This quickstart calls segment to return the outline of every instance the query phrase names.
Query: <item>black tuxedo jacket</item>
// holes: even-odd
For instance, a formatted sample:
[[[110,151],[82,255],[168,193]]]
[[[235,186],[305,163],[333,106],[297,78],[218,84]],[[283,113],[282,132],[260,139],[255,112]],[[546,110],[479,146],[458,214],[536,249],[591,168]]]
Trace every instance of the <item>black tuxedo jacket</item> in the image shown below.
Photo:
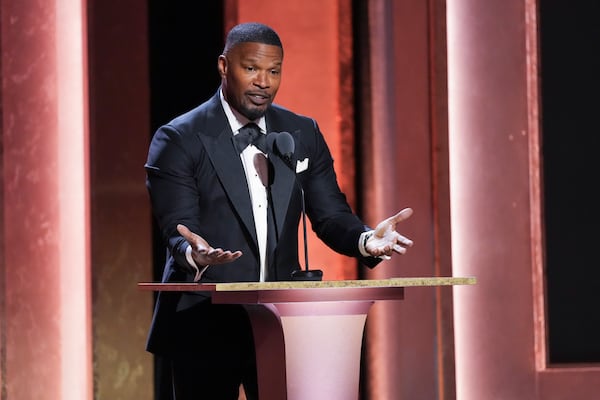
[[[233,141],[233,135],[217,92],[210,100],[159,128],[152,139],[146,165],[147,181],[153,212],[167,247],[167,257],[162,282],[189,282],[194,278],[186,266],[185,250],[188,244],[177,232],[176,227],[179,222],[202,236],[214,247],[244,252],[240,258],[228,264],[211,266],[202,275],[201,282],[259,281],[259,254],[249,191],[240,157]],[[352,212],[338,185],[330,152],[317,124],[313,119],[298,115],[276,105],[271,105],[265,113],[267,132],[290,132],[296,145],[291,169],[275,154],[268,154],[272,167],[271,197],[278,237],[276,245],[268,251],[269,280],[290,281],[292,271],[301,269],[298,258],[298,226],[301,215],[301,186],[304,190],[306,213],[318,237],[334,250],[342,254],[360,259],[363,264],[373,268],[380,259],[362,257],[358,249],[358,241],[361,233],[368,229]],[[197,293],[161,292],[157,301],[147,349],[156,353],[169,346],[175,313],[207,299],[207,294]],[[296,161],[302,161],[306,169],[295,173]]]

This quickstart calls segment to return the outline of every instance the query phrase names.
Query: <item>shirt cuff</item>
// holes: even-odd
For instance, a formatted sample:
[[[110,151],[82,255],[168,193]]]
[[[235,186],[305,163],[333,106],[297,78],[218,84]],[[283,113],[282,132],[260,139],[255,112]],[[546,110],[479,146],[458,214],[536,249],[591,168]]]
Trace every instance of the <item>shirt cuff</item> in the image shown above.
[[[366,249],[366,244],[370,237],[372,237],[374,233],[374,230],[369,230],[371,231],[366,231],[361,234],[359,238],[359,245],[358,243],[359,250],[362,256],[367,257],[375,257],[384,260],[388,260],[392,258],[389,256],[384,255],[378,256],[374,256],[368,253]]]
[[[371,231],[366,231],[361,234],[359,238],[358,248],[362,256],[367,257],[372,257],[366,250],[366,244],[369,238],[373,235],[374,231],[375,230],[369,230]]]
[[[188,263],[192,268],[195,271],[194,282],[198,282],[201,279],[202,275],[209,266],[209,265],[204,266],[201,270],[193,259],[192,254],[192,249],[191,245],[188,245],[185,253],[186,259]]]

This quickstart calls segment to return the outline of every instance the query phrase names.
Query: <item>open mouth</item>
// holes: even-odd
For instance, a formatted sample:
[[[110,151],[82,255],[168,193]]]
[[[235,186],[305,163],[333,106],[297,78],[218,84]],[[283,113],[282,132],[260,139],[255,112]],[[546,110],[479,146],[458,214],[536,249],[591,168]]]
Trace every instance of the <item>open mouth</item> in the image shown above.
[[[253,104],[258,105],[262,105],[267,104],[270,100],[270,96],[266,95],[267,94],[255,93],[248,93],[247,96]]]

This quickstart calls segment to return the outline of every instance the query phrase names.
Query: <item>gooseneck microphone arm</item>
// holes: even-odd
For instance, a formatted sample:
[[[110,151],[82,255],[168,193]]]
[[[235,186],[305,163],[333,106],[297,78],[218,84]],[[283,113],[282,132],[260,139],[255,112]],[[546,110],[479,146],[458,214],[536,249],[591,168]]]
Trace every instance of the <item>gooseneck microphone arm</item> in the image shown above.
[[[302,215],[303,237],[304,251],[305,271],[309,271],[308,251],[307,238],[307,226],[306,221],[305,202],[305,198],[304,191],[301,185],[299,185],[301,193],[301,201]]]
[[[295,149],[295,143],[292,136],[287,132],[282,132],[278,133],[272,132],[267,137],[267,146],[273,153],[277,154],[292,171],[294,174],[294,179],[300,190],[301,194],[302,225],[303,231],[304,256],[305,266],[305,270],[296,270],[292,272],[291,279],[295,281],[322,281],[323,272],[320,270],[309,270],[309,263],[307,237],[306,210],[305,205],[305,197],[304,190],[297,177],[294,166],[292,163],[293,156]]]

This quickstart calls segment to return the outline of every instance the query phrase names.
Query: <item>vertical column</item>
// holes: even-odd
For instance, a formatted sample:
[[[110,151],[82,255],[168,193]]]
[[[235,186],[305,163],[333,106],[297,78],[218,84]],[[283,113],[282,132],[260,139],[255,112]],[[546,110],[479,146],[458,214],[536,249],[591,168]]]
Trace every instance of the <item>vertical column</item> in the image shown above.
[[[151,280],[152,264],[152,219],[148,194],[145,185],[145,163],[151,134],[149,110],[150,105],[147,24],[147,0],[141,0],[105,0],[89,2],[90,132],[91,183],[92,263],[94,334],[94,360],[95,394],[99,399],[151,399],[153,395],[153,357],[144,349],[151,317],[153,297],[150,293],[140,293],[137,289],[137,282]]]
[[[89,145],[87,83],[87,46],[86,1],[56,0],[56,34],[57,126],[58,185],[56,195],[59,205],[60,228],[59,263],[60,272],[61,372],[61,399],[68,400],[92,398],[91,313],[90,242],[89,193]]]
[[[534,309],[532,289],[532,256],[539,243],[532,234],[531,217],[539,214],[538,199],[531,198],[532,186],[539,185],[537,174],[539,166],[530,163],[538,149],[530,147],[531,135],[537,135],[536,127],[529,124],[537,110],[528,108],[528,64],[526,40],[525,2],[520,0],[499,0],[482,2],[475,0],[448,1],[448,54],[450,166],[453,266],[456,275],[472,275],[477,277],[477,285],[471,288],[455,288],[455,326],[457,386],[457,398],[462,400],[497,399],[536,399],[534,353]]]
[[[92,399],[89,273],[89,237],[87,127],[85,48],[85,2],[60,0],[40,2],[1,0],[0,4],[2,160],[2,256],[0,270],[3,276],[1,319],[1,353],[2,399]]]
[[[443,23],[444,15],[436,15],[432,12],[434,1],[390,0],[371,0],[368,7],[369,71],[363,79],[367,81],[361,104],[367,112],[361,138],[364,157],[362,161],[365,209],[367,222],[373,224],[410,205],[415,211],[412,217],[398,226],[398,230],[414,240],[415,246],[404,256],[397,256],[366,272],[367,278],[380,279],[392,277],[450,275],[448,257],[444,254],[445,246],[437,241],[445,234],[448,219],[439,203],[447,200],[444,184],[447,168],[444,164],[434,167],[433,156],[439,164],[445,159],[437,153],[445,152],[445,132],[443,102],[432,95],[445,87],[445,75],[436,73],[444,66],[444,54],[435,53],[445,38],[442,32],[433,34],[437,23]],[[381,302],[374,305],[367,320],[365,392],[369,399],[384,398],[422,400],[440,399],[453,381],[451,363],[443,356],[448,345],[452,345],[452,332],[444,326],[451,307],[441,301],[449,301],[448,289],[415,289],[408,290],[404,302]]]

